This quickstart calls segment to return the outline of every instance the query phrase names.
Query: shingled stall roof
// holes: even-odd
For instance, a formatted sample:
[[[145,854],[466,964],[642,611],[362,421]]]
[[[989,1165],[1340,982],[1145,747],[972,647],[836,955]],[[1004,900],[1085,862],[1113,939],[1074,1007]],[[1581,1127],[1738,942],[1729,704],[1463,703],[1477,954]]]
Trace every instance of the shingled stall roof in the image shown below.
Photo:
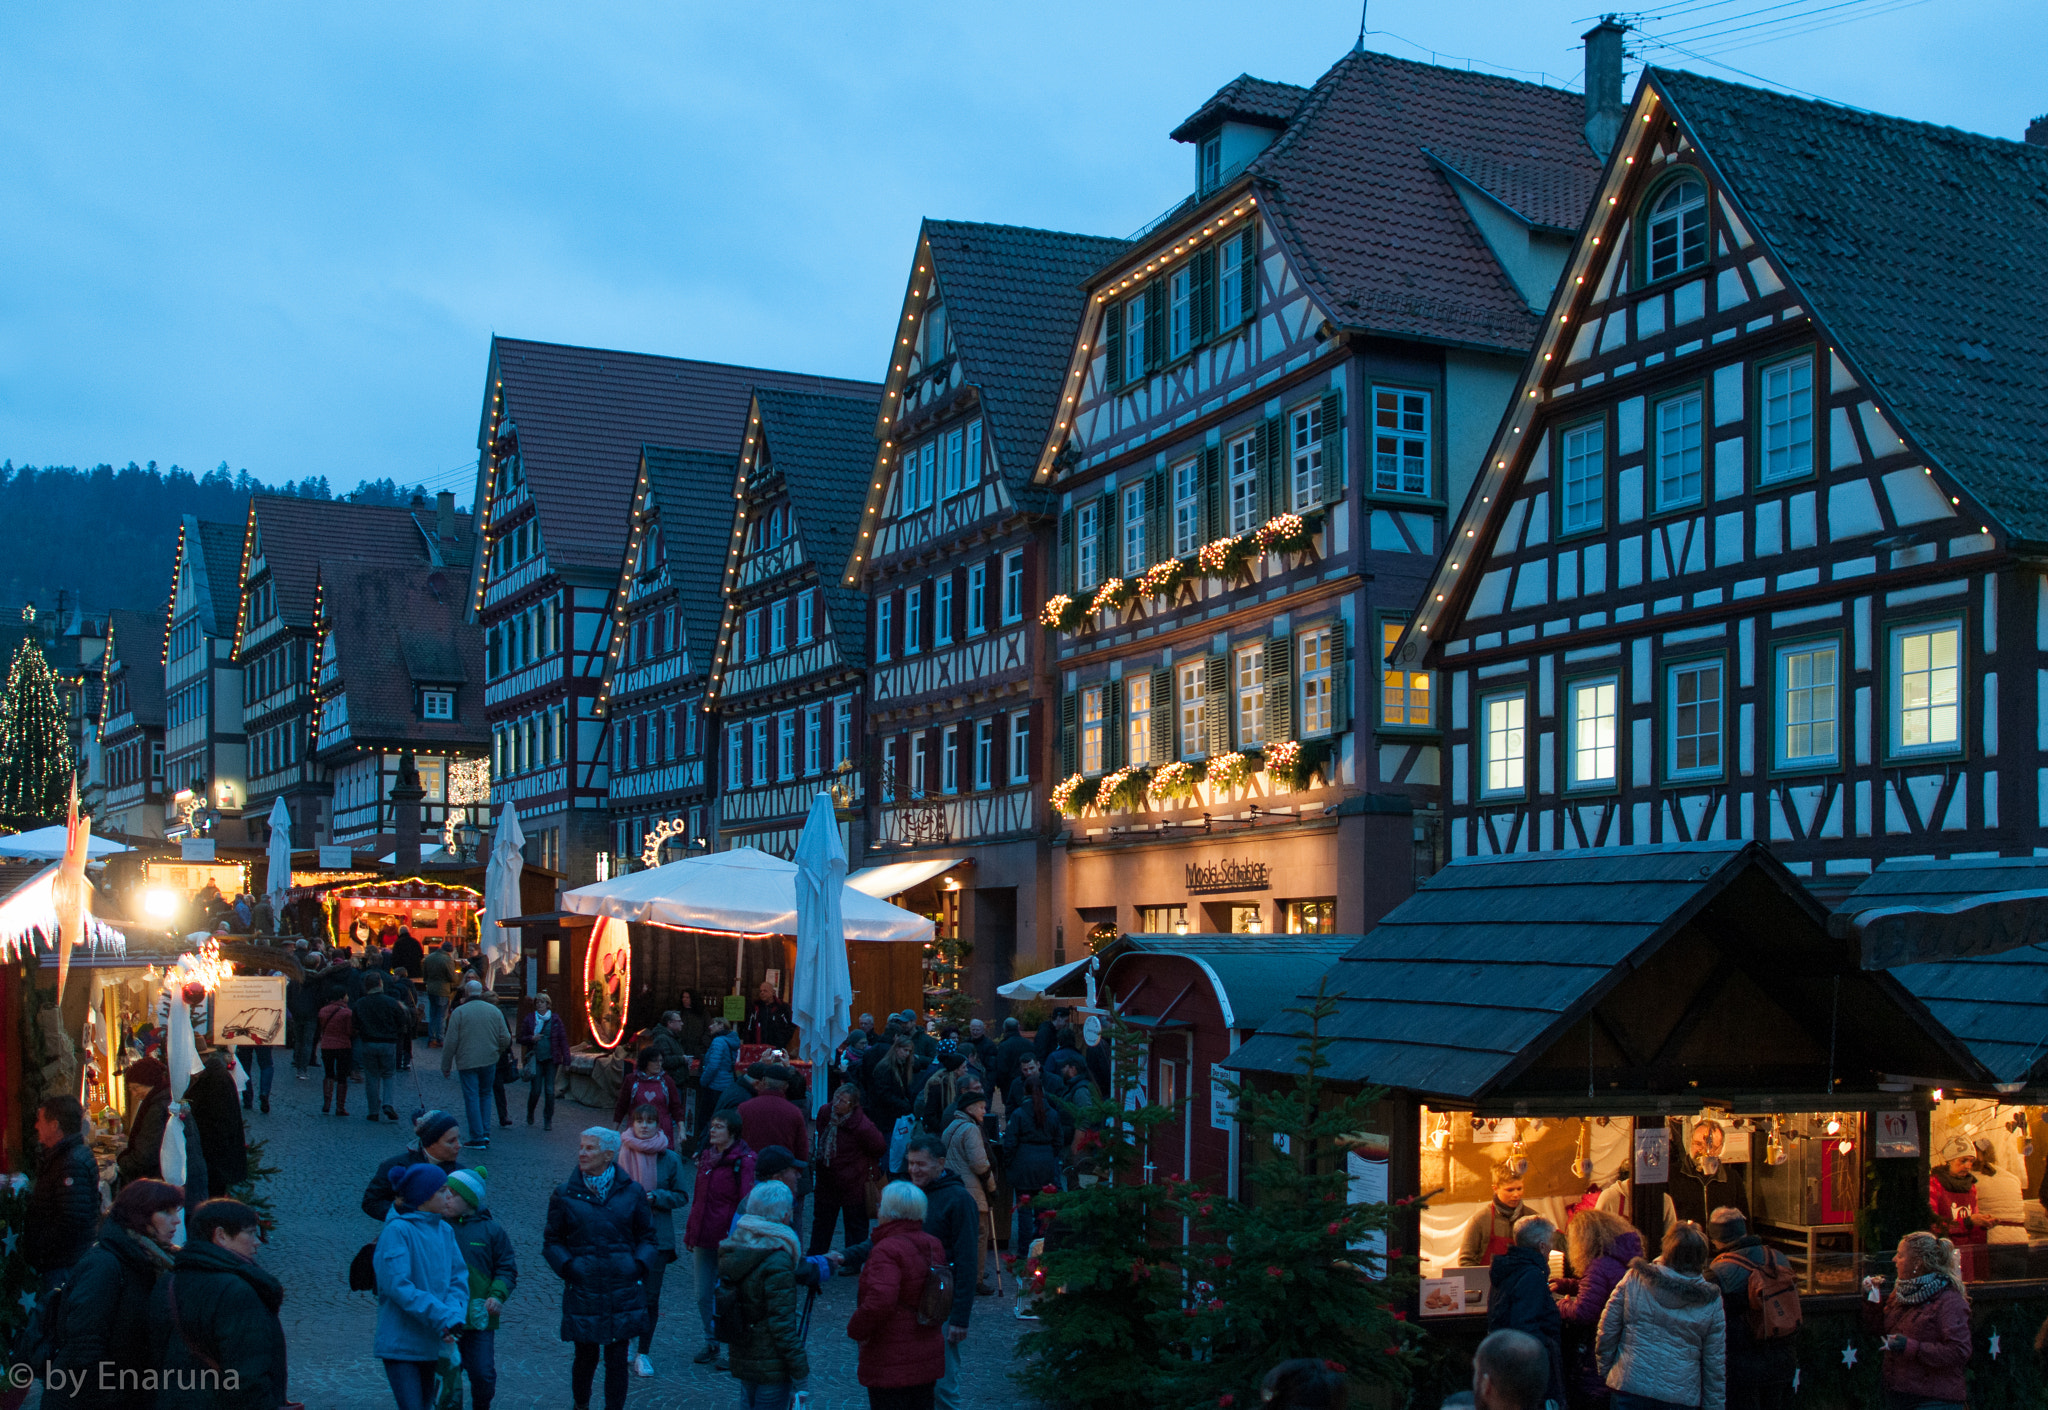
[[[1117,963],[1130,954],[1172,955],[1190,960],[1208,972],[1229,1027],[1239,1030],[1260,1028],[1292,1003],[1363,937],[1347,935],[1251,935],[1228,933],[1132,934],[1121,935],[1105,968],[1105,978],[1113,978]]]
[[[481,631],[465,623],[462,607],[464,582],[461,570],[329,559],[318,564],[322,606],[334,644],[348,706],[349,736],[354,743],[390,742],[410,745],[481,746],[490,740],[482,693],[485,676]],[[454,687],[457,717],[451,721],[422,720],[416,699],[419,687]]]
[[[115,608],[109,612],[110,657],[119,664],[127,686],[129,710],[138,726],[165,726],[167,718],[163,668],[164,626],[162,615]]]
[[[272,578],[277,613],[287,626],[302,630],[313,626],[322,561],[349,559],[398,565],[429,565],[428,535],[436,533],[434,510],[259,494],[251,499],[248,535],[260,534],[263,558]],[[432,551],[461,560],[449,564],[458,579],[466,577],[472,516],[455,515],[455,538],[443,546],[437,538]],[[236,563],[228,587],[232,604],[243,585],[240,580],[242,543],[238,538]]]
[[[874,465],[873,429],[880,410],[880,395],[853,397],[799,392],[763,387],[754,394],[771,469],[786,481],[806,559],[819,567],[821,592],[842,663],[858,669],[866,665],[867,623],[865,594],[842,586],[833,570],[850,559]]]
[[[1999,1084],[2035,1081],[2048,1055],[2048,857],[1885,862],[1831,916],[1831,928],[1863,943],[1866,965],[1876,955],[1893,955],[1890,972],[1971,1050]],[[1915,964],[1911,959],[1950,955]]]
[[[1342,328],[1520,353],[1532,343],[1539,320],[1495,259],[1431,152],[1455,156],[1461,172],[1534,222],[1576,229],[1599,179],[1602,164],[1585,141],[1583,95],[1496,76],[1354,50],[1320,78],[1273,144],[1247,166],[1262,207],[1308,288]]]
[[[552,568],[617,570],[643,447],[650,445],[738,454],[753,388],[770,387],[848,396],[880,396],[877,384],[773,370],[506,338],[493,338],[490,375],[503,385],[505,416],[516,426],[522,462],[540,519],[542,546]],[[488,385],[479,447],[492,431]]]
[[[737,453],[679,450],[648,445],[644,450],[644,466],[662,527],[669,578],[677,592],[687,647],[698,672],[707,668],[717,637],[721,583],[733,527],[731,494],[738,463]]]
[[[1958,1080],[1977,1079],[1982,1067],[1889,974],[1861,971],[1853,946],[1829,936],[1824,911],[1763,845],[1753,842],[1706,842],[1462,859],[1436,873],[1330,969],[1326,984],[1339,1009],[1327,1026],[1332,1080],[1383,1085],[1466,1106],[1622,1111],[1673,1101],[1770,1095],[1841,1103],[1875,1095],[1879,1075],[1903,1071]],[[1294,1075],[1307,1025],[1298,1014],[1283,1013],[1266,1023],[1225,1065],[1241,1071]]]
[[[1783,263],[1797,292],[1854,370],[1892,407],[1918,445],[2018,538],[2048,545],[2048,327],[2039,315],[2048,293],[2048,148],[1806,100],[1677,71],[1652,68],[1645,73],[1709,162],[1727,180],[1761,242]]]

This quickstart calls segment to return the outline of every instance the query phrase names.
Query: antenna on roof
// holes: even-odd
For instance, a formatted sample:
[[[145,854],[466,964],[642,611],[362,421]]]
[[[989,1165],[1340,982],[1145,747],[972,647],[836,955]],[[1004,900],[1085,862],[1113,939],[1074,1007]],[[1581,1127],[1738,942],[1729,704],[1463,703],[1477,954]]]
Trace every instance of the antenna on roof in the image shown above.
[[[1361,0],[1361,20],[1359,33],[1354,52],[1365,52],[1365,37],[1367,33],[1367,16],[1370,0]]]

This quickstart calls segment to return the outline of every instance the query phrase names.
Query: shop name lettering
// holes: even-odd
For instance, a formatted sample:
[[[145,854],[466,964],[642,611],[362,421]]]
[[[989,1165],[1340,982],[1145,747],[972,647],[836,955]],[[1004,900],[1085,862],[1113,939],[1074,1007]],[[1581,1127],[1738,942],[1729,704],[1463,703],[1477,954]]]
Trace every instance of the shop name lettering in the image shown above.
[[[1190,892],[1206,892],[1266,889],[1270,883],[1268,863],[1251,861],[1219,861],[1211,863],[1186,863],[1186,889]]]

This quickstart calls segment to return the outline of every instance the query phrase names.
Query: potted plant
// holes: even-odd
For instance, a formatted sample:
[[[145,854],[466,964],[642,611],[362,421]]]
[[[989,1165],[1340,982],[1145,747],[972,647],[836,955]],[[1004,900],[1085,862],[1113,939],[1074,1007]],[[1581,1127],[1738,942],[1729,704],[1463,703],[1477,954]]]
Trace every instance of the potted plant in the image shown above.
[[[1307,787],[1326,759],[1327,745],[1322,741],[1283,740],[1267,746],[1265,750],[1266,770],[1278,784],[1290,790]]]

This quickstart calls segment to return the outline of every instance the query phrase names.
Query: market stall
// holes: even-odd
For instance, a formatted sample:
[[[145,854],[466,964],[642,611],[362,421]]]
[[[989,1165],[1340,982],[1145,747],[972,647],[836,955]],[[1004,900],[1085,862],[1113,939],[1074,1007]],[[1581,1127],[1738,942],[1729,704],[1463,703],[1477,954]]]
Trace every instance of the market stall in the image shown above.
[[[406,928],[427,947],[446,940],[461,946],[475,941],[477,933],[476,918],[482,907],[482,894],[472,887],[411,877],[347,882],[315,888],[293,887],[290,898],[317,897],[325,912],[327,933],[348,948],[357,949],[387,933]]]

